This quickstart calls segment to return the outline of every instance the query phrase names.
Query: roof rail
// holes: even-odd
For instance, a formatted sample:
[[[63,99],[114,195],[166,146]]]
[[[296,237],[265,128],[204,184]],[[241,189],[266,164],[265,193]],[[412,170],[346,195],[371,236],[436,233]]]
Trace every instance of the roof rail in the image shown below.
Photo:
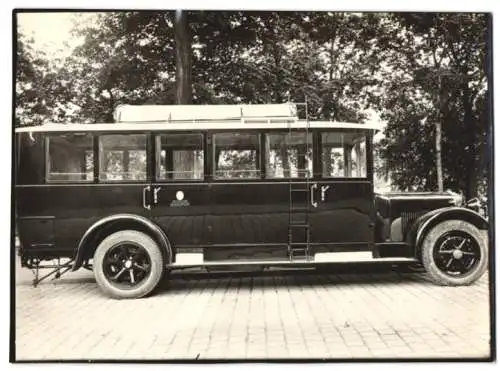
[[[192,122],[209,121],[215,120],[220,121],[231,120],[264,119],[279,119],[298,120],[296,104],[292,103],[284,103],[280,104],[251,104],[245,105],[241,104],[235,105],[120,105],[116,107],[113,115],[116,122],[138,122],[142,121],[151,122],[184,122],[188,121]]]

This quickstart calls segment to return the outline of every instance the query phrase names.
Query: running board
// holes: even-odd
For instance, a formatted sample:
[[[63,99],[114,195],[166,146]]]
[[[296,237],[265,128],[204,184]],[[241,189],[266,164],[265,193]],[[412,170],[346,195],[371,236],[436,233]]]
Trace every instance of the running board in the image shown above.
[[[326,264],[337,263],[341,264],[364,263],[383,263],[387,264],[408,263],[419,262],[416,258],[397,257],[379,258],[373,258],[372,252],[339,252],[337,253],[317,253],[309,259],[299,257],[295,257],[291,262],[289,259],[271,260],[259,260],[255,259],[249,260],[235,260],[213,261],[203,261],[203,254],[189,254],[191,256],[183,256],[188,254],[176,254],[176,261],[168,266],[173,268],[178,267],[217,266],[259,265],[272,266],[281,265],[308,266],[322,264]]]

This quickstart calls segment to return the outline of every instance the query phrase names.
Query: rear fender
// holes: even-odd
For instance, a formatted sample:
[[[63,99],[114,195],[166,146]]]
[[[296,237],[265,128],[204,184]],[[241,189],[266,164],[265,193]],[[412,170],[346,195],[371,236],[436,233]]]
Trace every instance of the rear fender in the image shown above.
[[[145,233],[152,237],[158,244],[162,252],[166,264],[171,264],[173,255],[171,245],[166,235],[157,225],[146,218],[135,214],[118,214],[112,216],[106,217],[96,222],[85,232],[78,245],[74,259],[74,263],[72,269],[74,271],[80,268],[85,260],[92,257],[100,241],[110,234],[120,230],[129,229],[137,230]]]

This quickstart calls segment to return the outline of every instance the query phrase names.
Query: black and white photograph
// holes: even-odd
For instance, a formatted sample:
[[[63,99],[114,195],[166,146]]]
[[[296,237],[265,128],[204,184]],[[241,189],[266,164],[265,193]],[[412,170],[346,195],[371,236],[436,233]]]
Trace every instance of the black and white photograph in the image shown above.
[[[241,363],[274,362],[495,361],[493,115],[493,14],[485,11],[408,11],[133,9],[46,9],[12,9],[12,102],[11,309],[10,362],[82,362]]]

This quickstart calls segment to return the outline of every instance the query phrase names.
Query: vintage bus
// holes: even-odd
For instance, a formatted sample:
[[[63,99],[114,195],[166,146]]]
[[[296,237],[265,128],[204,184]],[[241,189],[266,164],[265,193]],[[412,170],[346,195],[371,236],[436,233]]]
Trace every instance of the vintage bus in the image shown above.
[[[151,293],[167,273],[174,269],[192,267],[324,267],[334,264],[421,264],[436,283],[444,285],[465,285],[474,282],[486,272],[488,259],[488,223],[483,217],[461,204],[460,196],[449,193],[410,193],[374,194],[373,137],[379,126],[369,123],[320,122],[298,119],[296,104],[267,105],[185,106],[123,106],[117,109],[114,123],[90,124],[49,124],[15,129],[15,213],[20,242],[19,254],[22,266],[37,269],[51,266],[57,274],[86,267],[92,269],[98,286],[113,298],[139,298]]]

